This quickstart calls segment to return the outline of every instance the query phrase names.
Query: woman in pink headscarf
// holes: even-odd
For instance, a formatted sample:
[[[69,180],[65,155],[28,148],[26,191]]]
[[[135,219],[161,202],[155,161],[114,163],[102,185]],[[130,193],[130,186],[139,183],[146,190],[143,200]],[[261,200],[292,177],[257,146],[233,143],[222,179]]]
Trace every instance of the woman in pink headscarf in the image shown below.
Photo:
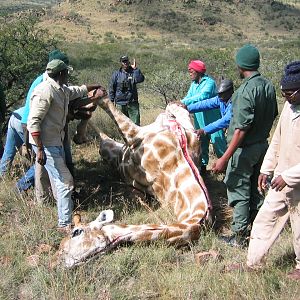
[[[217,96],[217,87],[215,82],[212,78],[205,74],[206,72],[206,66],[202,61],[198,60],[193,60],[188,64],[188,69],[192,82],[186,97],[181,100],[182,104],[188,105],[207,99]],[[221,157],[224,153],[226,149],[226,141],[224,133],[222,130],[216,132],[209,135],[205,135],[201,137],[202,159],[202,164],[201,169],[202,173],[206,171],[206,167],[208,163],[209,159],[209,141],[211,141],[214,147],[215,152],[218,157]],[[194,124],[195,122],[195,129],[199,129],[204,127],[209,124],[216,121],[221,117],[219,109],[207,110],[209,111],[199,112],[195,113]]]

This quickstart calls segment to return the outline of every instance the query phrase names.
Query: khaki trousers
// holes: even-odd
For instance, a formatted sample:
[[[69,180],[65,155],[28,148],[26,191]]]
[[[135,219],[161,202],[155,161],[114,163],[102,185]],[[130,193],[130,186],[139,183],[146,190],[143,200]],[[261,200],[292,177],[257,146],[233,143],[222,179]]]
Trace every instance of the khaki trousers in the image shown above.
[[[51,178],[49,178],[48,173],[44,166],[40,165],[36,160],[35,165],[35,197],[38,204],[43,204],[50,201],[52,193],[53,191],[53,196],[56,200],[56,191],[55,186],[52,182]]]
[[[296,257],[296,268],[300,270],[300,198],[299,193],[294,192],[296,191],[286,186],[282,191],[278,192],[270,189],[261,208],[260,209],[254,221],[251,233],[247,259],[247,265],[251,267],[260,267],[264,263],[265,257],[270,248],[278,237],[287,221],[289,217],[290,219],[293,235],[293,244]],[[298,198],[294,196],[298,194]]]

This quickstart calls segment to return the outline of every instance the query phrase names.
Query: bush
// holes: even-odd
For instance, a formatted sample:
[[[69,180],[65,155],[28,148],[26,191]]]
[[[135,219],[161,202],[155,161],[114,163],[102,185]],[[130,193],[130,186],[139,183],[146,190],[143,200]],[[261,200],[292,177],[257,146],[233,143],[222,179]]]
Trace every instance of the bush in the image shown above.
[[[0,26],[0,81],[2,84],[6,93],[7,105],[9,107],[14,108],[18,106],[24,101],[28,88],[37,75],[44,71],[48,58],[48,52],[54,47],[56,43],[53,39],[49,38],[47,31],[41,30],[36,27],[37,19],[31,16],[26,16],[16,20],[3,22]]]
[[[165,104],[166,104],[170,101],[174,100],[178,100],[184,97],[189,87],[190,82],[186,73],[187,72],[181,72],[176,69],[172,67],[170,68],[163,68],[157,71],[154,71],[152,75],[148,80],[148,84],[147,87],[151,90],[160,95]]]

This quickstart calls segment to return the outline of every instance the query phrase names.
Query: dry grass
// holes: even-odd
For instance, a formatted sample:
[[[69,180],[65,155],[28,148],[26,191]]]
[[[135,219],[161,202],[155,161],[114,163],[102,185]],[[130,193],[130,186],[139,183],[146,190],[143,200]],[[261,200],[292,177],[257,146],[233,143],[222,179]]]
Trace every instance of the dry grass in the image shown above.
[[[48,265],[51,257],[56,250],[62,237],[56,230],[56,208],[53,202],[39,207],[33,203],[33,190],[23,195],[16,194],[13,190],[15,179],[4,180],[0,185],[0,263],[1,267],[0,284],[0,299],[68,299],[72,300],[93,299],[248,299],[297,299],[300,290],[298,284],[287,279],[285,275],[290,270],[293,263],[293,252],[291,246],[291,229],[287,227],[280,240],[271,251],[267,267],[263,273],[222,273],[223,267],[231,263],[245,261],[246,250],[228,247],[218,240],[218,232],[228,226],[231,216],[226,206],[225,188],[222,182],[223,177],[210,174],[205,179],[216,209],[216,225],[212,228],[204,228],[198,241],[185,248],[176,248],[161,241],[150,244],[125,245],[104,256],[99,256],[83,266],[70,270],[59,269],[49,270]],[[74,158],[76,163],[76,186],[81,189],[76,204],[85,221],[92,221],[102,209],[111,208],[116,212],[116,222],[135,224],[163,221],[168,222],[173,221],[173,214],[167,209],[160,208],[154,199],[148,198],[120,182],[117,174],[102,162],[98,154],[98,149],[96,140],[88,145],[78,146],[73,145]],[[195,258],[195,254],[212,249],[220,254],[218,259],[212,259],[197,265]],[[98,109],[93,121],[99,125],[104,120],[102,112]]]

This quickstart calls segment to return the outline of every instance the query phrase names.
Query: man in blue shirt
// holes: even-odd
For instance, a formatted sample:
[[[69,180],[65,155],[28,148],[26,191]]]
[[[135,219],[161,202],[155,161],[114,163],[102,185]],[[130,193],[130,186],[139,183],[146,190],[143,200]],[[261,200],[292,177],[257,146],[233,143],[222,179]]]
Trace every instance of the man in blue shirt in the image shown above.
[[[221,118],[195,131],[199,137],[214,133],[221,129],[227,129],[229,125],[232,114],[231,110],[232,106],[231,98],[234,91],[233,84],[232,80],[227,79],[223,79],[218,88],[218,95],[212,98],[208,99],[186,106],[186,108],[190,113],[194,113],[219,108],[221,113]]]

